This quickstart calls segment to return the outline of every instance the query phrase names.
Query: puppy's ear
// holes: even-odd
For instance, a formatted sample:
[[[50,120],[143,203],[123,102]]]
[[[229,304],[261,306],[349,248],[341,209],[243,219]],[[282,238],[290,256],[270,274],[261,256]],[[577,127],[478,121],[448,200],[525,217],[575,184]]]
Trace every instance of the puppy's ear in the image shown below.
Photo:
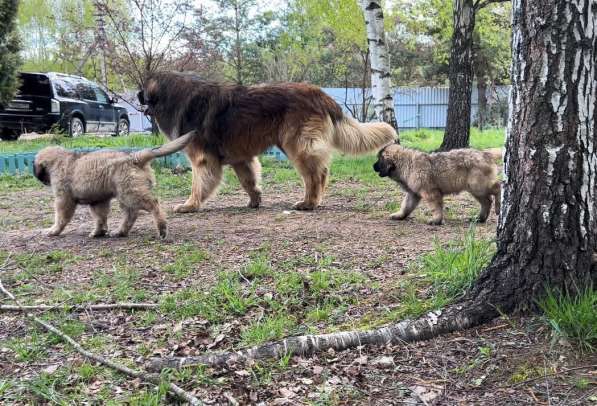
[[[41,182],[46,185],[50,185],[51,181],[50,180],[50,176],[46,168],[42,165],[35,162],[34,165],[34,176]]]
[[[137,95],[138,100],[141,105],[146,105],[146,100],[145,102],[144,94],[143,90],[140,90]]]

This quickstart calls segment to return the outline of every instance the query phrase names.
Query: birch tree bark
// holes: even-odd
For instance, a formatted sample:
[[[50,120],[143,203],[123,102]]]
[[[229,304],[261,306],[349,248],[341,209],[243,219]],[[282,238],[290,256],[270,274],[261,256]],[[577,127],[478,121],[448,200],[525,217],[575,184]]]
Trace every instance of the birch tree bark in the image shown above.
[[[461,301],[412,321],[408,320],[376,330],[295,337],[254,348],[231,353],[209,354],[197,357],[154,359],[150,365],[154,369],[191,365],[196,363],[218,365],[254,358],[278,357],[287,354],[307,354],[332,348],[340,350],[361,345],[375,345],[428,339],[441,334],[472,327],[491,320],[501,314],[533,309],[547,287],[574,290],[589,283],[597,284],[597,146],[595,139],[597,124],[597,0],[556,1],[552,0],[513,0],[513,52],[511,108],[505,162],[505,183],[503,201],[498,228],[497,251],[490,265],[483,271],[473,287]]]
[[[395,115],[392,92],[390,70],[389,55],[385,41],[384,18],[380,0],[375,1],[369,0],[360,0],[360,4],[364,14],[367,34],[367,40],[370,53],[371,69],[371,83],[375,114],[378,120],[385,122],[391,125],[398,131],[398,127]]]

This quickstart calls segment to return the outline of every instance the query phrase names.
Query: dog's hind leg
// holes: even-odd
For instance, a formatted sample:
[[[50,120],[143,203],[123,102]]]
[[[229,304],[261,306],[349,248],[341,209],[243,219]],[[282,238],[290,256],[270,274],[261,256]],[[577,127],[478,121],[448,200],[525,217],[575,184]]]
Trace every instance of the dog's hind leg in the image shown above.
[[[123,211],[125,215],[125,217],[118,231],[113,236],[120,237],[127,237],[130,230],[136,221],[140,210],[136,208],[123,206],[121,205]]]
[[[157,199],[152,198],[146,200],[143,204],[143,209],[149,211],[153,216],[156,227],[160,238],[167,238],[167,224],[164,213]]]
[[[93,204],[89,206],[89,210],[96,223],[95,228],[89,235],[89,237],[101,237],[106,235],[108,230],[107,225],[107,219],[110,209],[110,200],[106,200],[106,201]]]
[[[420,201],[420,196],[410,192],[405,192],[405,196],[402,202],[399,212],[393,213],[390,217],[391,220],[402,220],[408,217],[412,212],[418,205]]]
[[[501,208],[501,183],[500,181],[496,181],[492,187],[491,191],[493,195],[494,199],[494,210],[496,215],[499,216]]]
[[[73,216],[77,205],[74,201],[68,198],[60,197],[55,198],[55,220],[54,225],[46,232],[50,236],[57,236],[64,230],[65,226],[69,223]]]
[[[323,194],[327,183],[329,155],[319,154],[321,155],[309,155],[295,158],[294,161],[295,166],[302,177],[304,182],[305,190],[304,200],[293,205],[293,209],[300,210],[312,210],[321,204],[323,198]]]
[[[422,192],[421,194],[422,198],[426,201],[432,211],[433,215],[432,219],[427,223],[430,225],[441,225],[443,222],[443,196],[439,190],[435,190],[428,192]]]
[[[232,166],[243,188],[248,194],[250,198],[248,205],[251,208],[258,208],[261,203],[261,196],[262,192],[260,187],[261,175],[261,164],[256,156],[252,160],[234,164]]]
[[[213,194],[220,182],[222,177],[222,166],[218,158],[211,155],[202,153],[191,159],[192,173],[192,185],[191,194],[185,203],[175,207],[174,211],[178,213],[185,213],[194,212],[198,210],[203,202],[209,198]]]
[[[490,213],[492,200],[491,199],[491,195],[473,195],[478,202],[480,203],[481,207],[481,209],[478,218],[475,220],[479,223],[485,223]]]

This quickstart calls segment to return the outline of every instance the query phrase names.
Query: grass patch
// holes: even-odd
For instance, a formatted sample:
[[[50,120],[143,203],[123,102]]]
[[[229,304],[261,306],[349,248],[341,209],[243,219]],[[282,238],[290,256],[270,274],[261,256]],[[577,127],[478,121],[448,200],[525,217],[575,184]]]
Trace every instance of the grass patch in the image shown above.
[[[412,317],[417,317],[430,311],[439,309],[452,302],[466,292],[477,278],[482,269],[490,262],[495,250],[494,244],[492,240],[477,239],[473,225],[461,239],[449,242],[445,245],[435,244],[433,251],[420,257],[418,261],[410,267],[409,276],[398,285],[392,295],[397,306],[389,309],[379,310],[365,314],[354,327],[367,329],[377,327],[394,321]]]
[[[22,281],[30,279],[41,274],[62,272],[67,267],[77,262],[79,258],[66,251],[60,250],[55,250],[44,253],[23,253],[11,255],[11,260],[14,261],[21,272],[16,272],[11,276],[17,281]],[[10,253],[0,250],[0,262],[3,262]]]
[[[546,291],[546,296],[537,303],[544,314],[544,318],[553,331],[555,337],[559,338],[563,338],[575,344],[583,352],[594,352],[597,348],[597,294],[592,285],[588,285],[575,295],[567,291],[565,292],[555,291],[548,288]]]
[[[35,152],[47,146],[56,145],[69,149],[82,148],[136,148],[151,147],[163,144],[166,140],[162,135],[158,136],[137,133],[124,137],[103,137],[90,135],[74,138],[66,137],[58,134],[47,138],[40,138],[32,140],[19,140],[0,143],[0,153],[12,153]]]
[[[402,145],[428,152],[438,149],[443,140],[444,130],[439,130],[422,129],[418,130],[408,130],[400,133],[400,138]],[[503,128],[489,129],[481,131],[471,126],[470,137],[470,144],[471,148],[480,149],[503,147],[505,143],[505,131]]]
[[[172,274],[180,279],[188,276],[192,274],[196,266],[209,258],[208,253],[204,250],[197,248],[191,242],[177,247],[175,251],[176,256],[174,262],[165,266],[164,271]]]
[[[212,322],[220,322],[230,315],[244,315],[255,303],[255,298],[252,290],[246,291],[238,280],[238,275],[233,273],[223,273],[219,275],[217,283],[206,291],[202,291],[195,287],[191,287],[180,290],[174,293],[163,296],[160,303],[163,311],[172,314],[181,319],[200,316]]]
[[[264,342],[276,340],[288,335],[288,333],[296,324],[295,320],[290,316],[279,314],[281,315],[273,315],[265,317],[264,319],[251,324],[241,332],[241,343],[246,346],[256,345]]]
[[[462,239],[442,246],[436,241],[432,252],[421,257],[421,270],[424,275],[432,284],[436,292],[443,294],[450,298],[455,298],[461,295],[472,286],[481,271],[490,261],[494,253],[493,242],[488,240],[477,239],[475,235],[475,228],[471,226]]]

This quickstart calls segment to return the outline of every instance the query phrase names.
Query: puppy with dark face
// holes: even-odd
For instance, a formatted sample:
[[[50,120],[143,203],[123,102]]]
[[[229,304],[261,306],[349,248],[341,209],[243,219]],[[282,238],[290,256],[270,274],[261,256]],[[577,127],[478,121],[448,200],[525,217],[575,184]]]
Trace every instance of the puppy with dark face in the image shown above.
[[[466,190],[472,194],[481,206],[481,211],[477,219],[478,222],[486,222],[490,211],[493,197],[496,215],[500,210],[501,188],[497,174],[499,169],[495,163],[495,157],[491,153],[469,149],[460,149],[444,152],[429,154],[405,148],[397,144],[391,144],[379,151],[377,161],[372,168],[382,177],[390,177],[398,183],[406,194],[402,203],[400,211],[391,215],[390,219],[401,220],[407,218],[417,206],[421,199],[425,200],[433,211],[433,217],[428,224],[437,225],[443,223],[443,196],[449,194],[456,194]]]
[[[151,190],[155,182],[153,172],[149,164],[155,158],[173,153],[185,147],[195,134],[191,132],[159,148],[147,149],[132,154],[116,151],[99,151],[87,153],[78,153],[55,146],[42,149],[36,156],[34,163],[34,174],[42,183],[51,187],[55,198],[55,223],[48,231],[49,236],[58,236],[70,221],[78,204],[88,205],[91,213],[96,221],[95,229],[91,232],[90,237],[100,237],[107,234],[107,217],[110,210],[110,203],[113,198],[117,199],[125,214],[125,218],[115,236],[126,236],[136,220],[140,210],[152,212],[160,238],[166,237],[167,229],[165,217],[156,198],[152,194]]]

